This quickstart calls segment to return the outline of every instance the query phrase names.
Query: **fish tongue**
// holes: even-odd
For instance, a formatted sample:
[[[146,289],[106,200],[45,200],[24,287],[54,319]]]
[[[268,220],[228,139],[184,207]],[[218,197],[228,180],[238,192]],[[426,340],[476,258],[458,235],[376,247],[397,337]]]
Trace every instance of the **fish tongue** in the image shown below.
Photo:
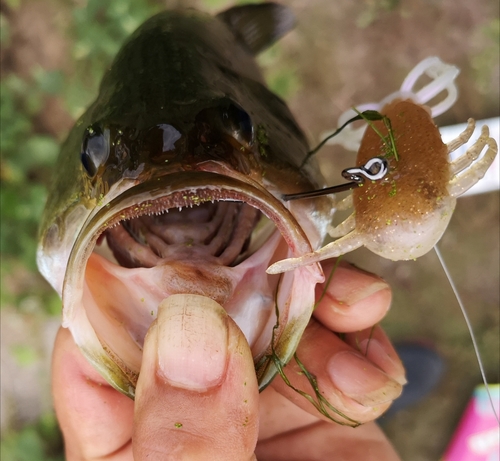
[[[88,261],[85,276],[85,285],[82,302],[78,307],[85,309],[88,319],[101,343],[124,363],[126,368],[139,372],[144,338],[152,322],[157,317],[157,310],[162,300],[178,293],[200,295],[214,299],[220,304],[229,297],[238,278],[238,272],[222,266],[220,267],[204,262],[184,262],[178,261],[149,268],[128,269],[119,266],[93,252]]]
[[[130,269],[119,266],[94,253],[89,257],[85,275],[87,288],[94,302],[100,310],[117,321],[134,329],[133,324],[140,325],[139,330],[145,332],[151,322],[156,316],[157,308],[162,300],[174,294],[190,294],[206,296],[223,305],[231,295],[237,282],[240,277],[237,270],[205,261],[169,261],[151,268],[140,268]]]
[[[213,262],[202,260],[196,261],[182,261],[174,260],[147,270],[147,278],[145,281],[148,285],[152,283],[151,290],[159,290],[166,296],[177,294],[186,294],[186,293],[208,297],[223,306],[231,296],[234,290],[234,287],[239,277],[236,270]]]

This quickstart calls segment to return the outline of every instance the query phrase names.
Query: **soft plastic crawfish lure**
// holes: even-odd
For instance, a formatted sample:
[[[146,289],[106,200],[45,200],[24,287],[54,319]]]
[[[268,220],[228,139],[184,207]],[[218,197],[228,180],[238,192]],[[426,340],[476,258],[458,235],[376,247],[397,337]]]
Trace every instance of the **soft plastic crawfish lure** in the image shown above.
[[[451,218],[457,198],[482,178],[497,154],[497,143],[489,135],[488,126],[483,126],[479,138],[463,155],[451,162],[449,154],[468,141],[475,129],[475,120],[469,119],[465,131],[448,144],[444,144],[433,118],[450,108],[456,100],[457,92],[454,82],[459,70],[432,56],[418,64],[406,78],[400,90],[378,103],[366,104],[343,114],[339,120],[339,129],[325,141],[342,144],[345,148],[358,149],[356,168],[344,170],[343,175],[354,181],[334,188],[283,196],[287,201],[353,188],[353,193],[335,205],[338,210],[353,209],[353,213],[337,227],[329,226],[329,234],[336,240],[311,253],[277,262],[268,268],[268,273],[279,273],[344,254],[362,246],[381,256],[393,260],[415,259],[430,251],[442,236]],[[433,80],[419,91],[414,89],[418,80],[424,73]],[[370,126],[363,135],[365,127],[354,128],[347,123],[361,119],[367,120]],[[444,92],[446,97],[431,108],[425,104]],[[486,145],[487,152],[475,163]]]

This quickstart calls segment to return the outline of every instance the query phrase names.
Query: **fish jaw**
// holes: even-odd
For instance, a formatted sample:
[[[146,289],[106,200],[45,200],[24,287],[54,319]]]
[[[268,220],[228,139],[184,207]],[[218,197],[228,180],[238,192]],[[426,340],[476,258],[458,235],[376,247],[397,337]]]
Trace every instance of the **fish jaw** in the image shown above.
[[[183,172],[133,187],[112,200],[86,221],[70,255],[63,288],[63,325],[70,329],[76,342],[84,354],[113,387],[133,398],[142,357],[142,346],[146,332],[156,317],[158,305],[169,295],[183,293],[199,294],[210,297],[223,305],[245,334],[253,353],[260,387],[264,388],[276,374],[275,359],[286,364],[293,354],[314,309],[314,291],[316,283],[323,281],[323,273],[318,265],[308,266],[281,276],[267,276],[264,270],[277,258],[300,255],[312,251],[311,243],[295,216],[264,187],[212,172]],[[274,225],[274,229],[262,246],[242,261],[230,268],[205,262],[213,279],[217,273],[225,283],[222,296],[213,283],[204,283],[199,271],[203,262],[185,260],[165,261],[153,267],[125,268],[113,263],[93,252],[98,236],[127,217],[141,216],[149,212],[208,203],[212,201],[243,202],[260,211]],[[196,281],[193,285],[186,282],[194,277]]]

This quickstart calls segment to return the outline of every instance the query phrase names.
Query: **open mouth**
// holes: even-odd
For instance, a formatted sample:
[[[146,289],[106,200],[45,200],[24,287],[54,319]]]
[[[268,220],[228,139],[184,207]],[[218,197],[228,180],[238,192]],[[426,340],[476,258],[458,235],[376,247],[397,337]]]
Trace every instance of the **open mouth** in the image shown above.
[[[86,224],[71,255],[64,287],[65,325],[69,326],[83,351],[95,361],[104,353],[116,369],[111,374],[122,374],[121,378],[111,383],[123,391],[124,386],[115,382],[125,378],[128,382],[126,388],[135,386],[142,359],[142,348],[146,332],[156,317],[158,307],[162,300],[173,294],[196,294],[208,297],[222,305],[244,333],[251,348],[261,386],[267,384],[274,375],[270,358],[266,359],[271,350],[285,362],[291,356],[309,319],[314,303],[314,285],[323,278],[317,265],[278,275],[265,274],[267,267],[275,261],[310,251],[309,241],[292,214],[274,197],[262,187],[219,174],[204,172],[182,172],[160,178],[153,184],[135,186],[105,205]],[[83,317],[93,333],[80,325]],[[80,271],[69,268],[80,267]]]
[[[134,268],[141,267],[148,268],[180,261],[205,261],[210,264],[232,267],[256,250],[254,231],[262,217],[260,211],[241,202],[217,202],[203,203],[186,208],[170,209],[120,222],[117,226],[106,230],[103,235],[116,260],[121,267]],[[267,221],[259,225],[259,231],[265,233]]]

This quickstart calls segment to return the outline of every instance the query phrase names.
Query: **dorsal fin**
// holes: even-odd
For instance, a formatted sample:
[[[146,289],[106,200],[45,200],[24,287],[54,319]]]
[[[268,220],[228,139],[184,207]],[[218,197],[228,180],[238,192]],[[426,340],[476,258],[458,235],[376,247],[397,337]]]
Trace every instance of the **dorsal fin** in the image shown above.
[[[225,22],[240,42],[254,55],[259,53],[279,39],[294,27],[295,23],[295,18],[291,10],[284,6],[274,3],[264,3],[260,4],[251,4],[233,7],[218,14],[217,17]]]

